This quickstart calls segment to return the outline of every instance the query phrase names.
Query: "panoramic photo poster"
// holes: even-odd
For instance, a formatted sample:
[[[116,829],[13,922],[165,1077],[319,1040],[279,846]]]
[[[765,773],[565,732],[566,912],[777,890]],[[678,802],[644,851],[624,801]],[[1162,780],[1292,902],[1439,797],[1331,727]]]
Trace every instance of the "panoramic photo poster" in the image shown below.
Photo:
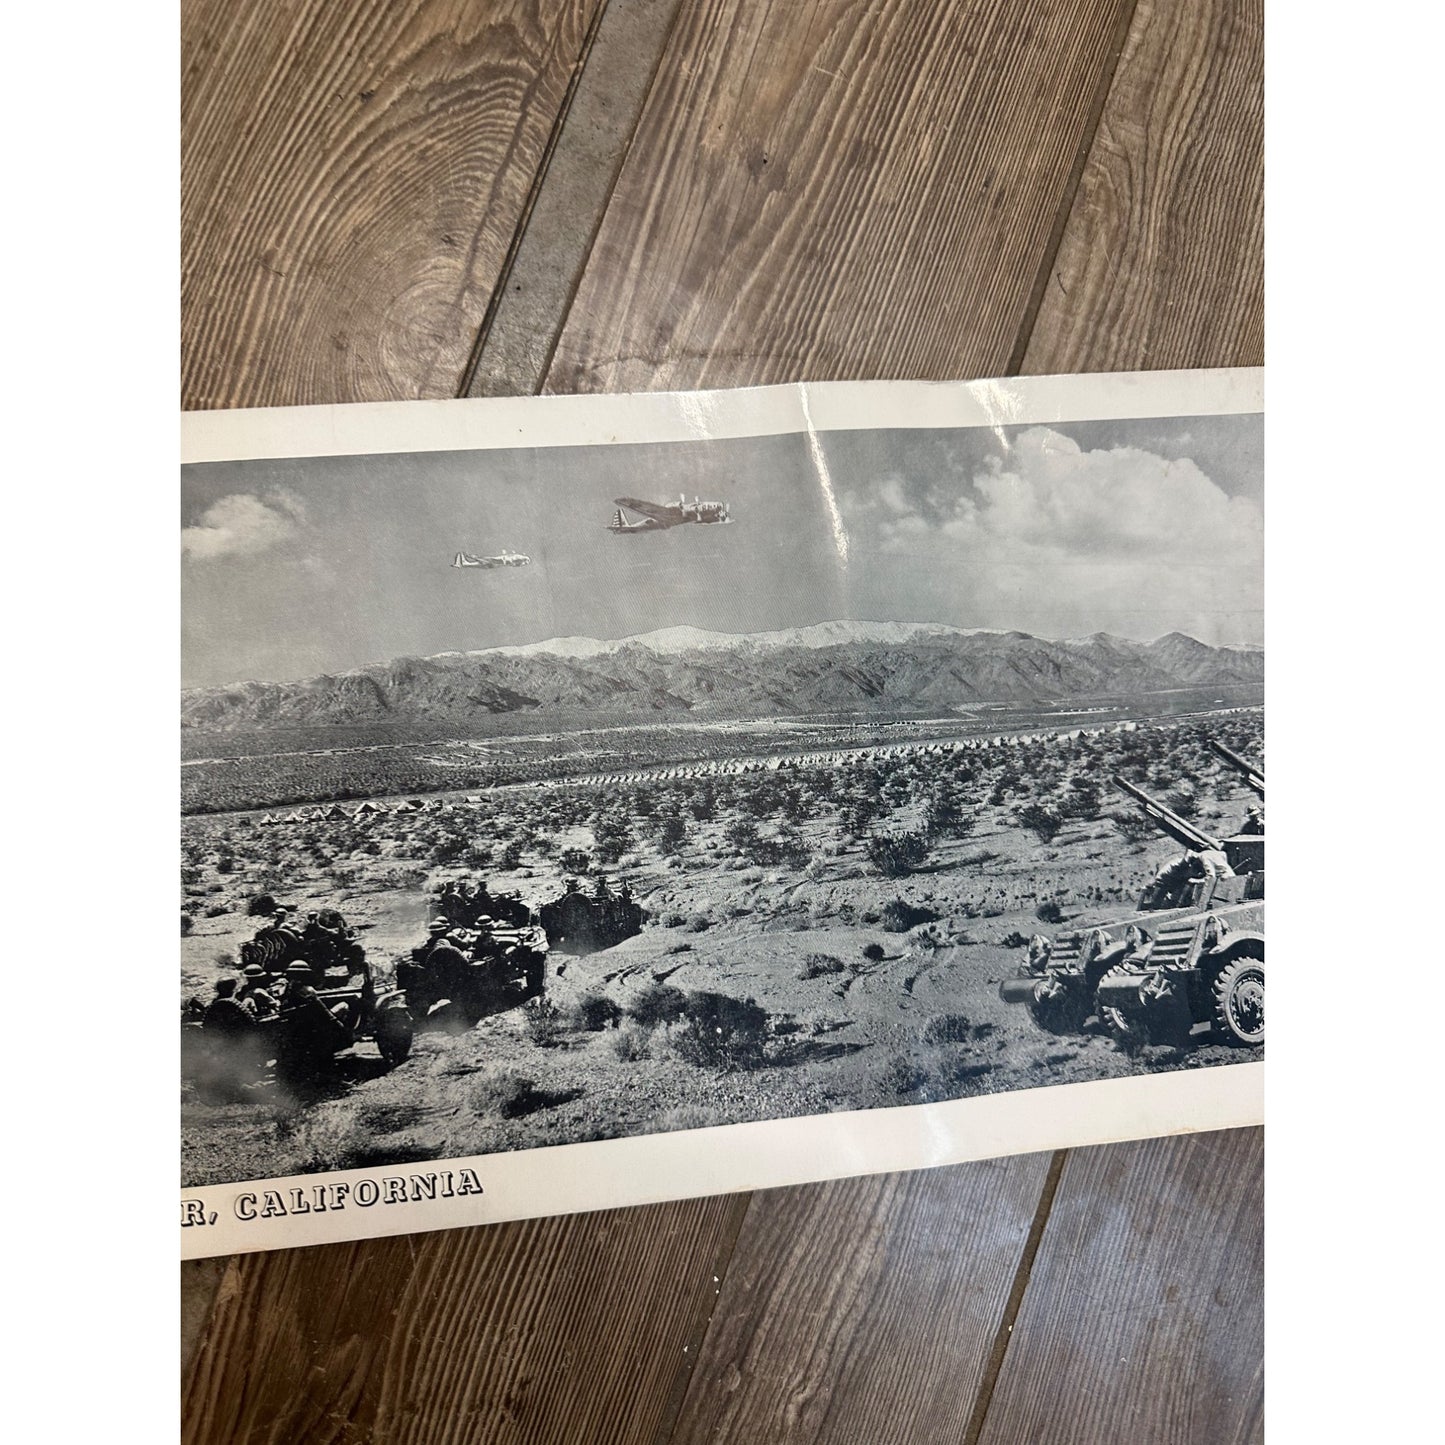
[[[937,383],[839,383],[724,393],[446,402],[192,414],[182,419],[181,1236],[185,1256],[264,1249],[744,1189],[1260,1120],[1264,1034],[1263,411],[1257,370]]]

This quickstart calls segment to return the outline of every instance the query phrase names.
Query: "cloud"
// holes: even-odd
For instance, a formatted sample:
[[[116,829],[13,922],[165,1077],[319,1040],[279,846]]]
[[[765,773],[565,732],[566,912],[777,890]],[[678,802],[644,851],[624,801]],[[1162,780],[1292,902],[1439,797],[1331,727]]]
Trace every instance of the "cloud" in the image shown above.
[[[271,549],[296,534],[305,518],[304,508],[299,498],[286,491],[273,491],[262,497],[247,493],[238,493],[221,498],[203,513],[196,524],[183,528],[181,533],[182,553],[196,560],[256,554]]]
[[[847,518],[860,545],[906,568],[953,613],[965,608],[978,625],[1017,626],[1058,636],[1101,627],[1143,637],[1177,626],[1218,635],[1255,630],[1262,603],[1263,515],[1257,500],[1227,494],[1196,463],[1129,446],[1089,450],[1049,427],[1032,427],[1017,434],[1002,453],[972,463],[963,476],[885,477],[851,500]]]

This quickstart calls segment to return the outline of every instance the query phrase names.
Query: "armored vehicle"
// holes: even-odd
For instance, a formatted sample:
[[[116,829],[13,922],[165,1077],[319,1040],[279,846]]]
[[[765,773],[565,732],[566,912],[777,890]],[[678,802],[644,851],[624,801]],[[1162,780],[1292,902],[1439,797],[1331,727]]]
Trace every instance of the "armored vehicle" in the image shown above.
[[[321,915],[328,937],[272,923],[239,949],[246,973],[238,989],[234,980],[218,986],[216,997],[203,1007],[193,1001],[183,1014],[183,1058],[195,1075],[235,1078],[261,1069],[273,1059],[278,1076],[295,1081],[315,1076],[337,1054],[366,1038],[374,1041],[382,1060],[394,1067],[409,1055],[413,1034],[412,1017],[401,989],[379,987],[362,948],[338,914]]]
[[[544,991],[549,942],[544,930],[529,923],[508,922],[485,915],[471,914],[469,924],[454,923],[446,913],[432,919],[427,941],[411,951],[410,959],[397,962],[397,984],[404,992],[409,1008],[418,1019],[459,1022],[469,1027],[486,1015],[516,1005]]]
[[[1264,837],[1262,815],[1253,807],[1243,829],[1231,838],[1215,839],[1125,779],[1112,779],[1166,833],[1184,846],[1186,853],[1163,867],[1139,897],[1137,914],[1055,939],[1034,938],[1019,976],[1002,982],[999,993],[1004,1002],[1024,1004],[1040,1027],[1055,1033],[1077,1032],[1092,1015],[1124,1047],[1185,1042],[1196,1025],[1209,1023],[1217,1039],[1240,1047],[1258,1046],[1264,1043]],[[1249,786],[1263,797],[1264,774],[1224,747],[1210,743],[1217,756],[1245,775]]]

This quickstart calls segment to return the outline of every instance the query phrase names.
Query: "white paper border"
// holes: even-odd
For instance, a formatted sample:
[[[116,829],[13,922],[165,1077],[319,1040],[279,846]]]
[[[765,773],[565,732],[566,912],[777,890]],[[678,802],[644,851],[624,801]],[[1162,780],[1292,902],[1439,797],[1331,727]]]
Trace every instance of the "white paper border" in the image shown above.
[[[249,459],[653,443],[848,430],[970,427],[1154,417],[1255,413],[1263,410],[1263,369],[1239,368],[1016,378],[967,382],[824,382],[721,391],[415,401],[182,413],[182,464]]]
[[[943,1166],[983,1159],[1174,1134],[1258,1125],[1263,1122],[1263,1061],[1038,1088],[945,1102],[774,1120],[409,1164],[183,1190],[182,1201],[196,1201],[208,1222],[181,1228],[182,1259],[356,1240],[802,1184],[845,1177]],[[360,1181],[474,1169],[483,1195],[410,1203],[356,1205],[247,1222],[237,1217],[237,1203],[299,1188],[309,1200],[315,1186],[345,1184],[352,1194]]]

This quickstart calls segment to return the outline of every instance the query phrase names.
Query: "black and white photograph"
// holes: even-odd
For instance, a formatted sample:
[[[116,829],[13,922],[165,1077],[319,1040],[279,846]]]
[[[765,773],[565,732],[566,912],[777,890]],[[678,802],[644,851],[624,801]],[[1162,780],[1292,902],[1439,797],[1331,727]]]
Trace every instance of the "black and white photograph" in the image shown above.
[[[183,1193],[365,1170],[460,1196],[487,1184],[479,1159],[564,1146],[1029,1094],[1044,1112],[1067,1086],[1236,1069],[1264,1058],[1264,674],[1262,410],[1153,411],[1146,377],[1094,414],[1005,405],[990,424],[921,424],[889,382],[848,389],[871,398],[847,426],[649,440],[618,430],[604,441],[310,454],[192,460],[182,479],[181,974]],[[240,1222],[299,1207],[250,1189]],[[1093,396],[1098,378],[1051,380],[1050,386]]]

